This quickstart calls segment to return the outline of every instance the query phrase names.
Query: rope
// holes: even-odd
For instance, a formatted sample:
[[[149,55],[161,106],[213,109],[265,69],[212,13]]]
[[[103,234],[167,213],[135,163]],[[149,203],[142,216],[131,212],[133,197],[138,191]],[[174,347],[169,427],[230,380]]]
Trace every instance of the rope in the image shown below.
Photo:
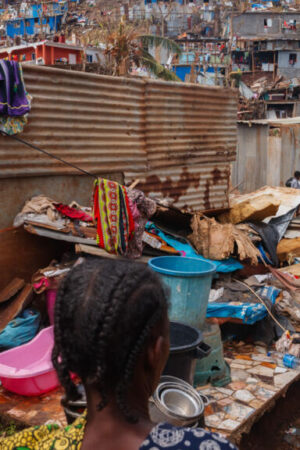
[[[266,307],[267,311],[276,324],[284,331],[282,332],[289,334],[289,331],[283,327],[275,317],[267,305],[261,297],[248,285],[244,282],[236,279],[232,279],[236,282],[242,284],[242,285],[247,287],[258,299],[262,304]]]
[[[63,163],[64,164],[73,168],[84,174],[94,178],[95,179],[97,179],[97,177],[89,172],[65,160],[46,151],[14,135],[11,135],[2,130],[0,130],[1,134],[2,134],[9,137],[14,139],[19,142],[20,142],[29,147],[46,155]]]

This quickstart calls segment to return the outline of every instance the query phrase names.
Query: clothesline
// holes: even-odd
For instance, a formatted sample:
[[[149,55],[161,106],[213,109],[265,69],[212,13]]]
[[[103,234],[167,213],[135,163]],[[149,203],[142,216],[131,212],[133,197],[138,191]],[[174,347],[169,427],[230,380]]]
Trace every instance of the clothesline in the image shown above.
[[[28,142],[14,135],[11,135],[0,129],[0,133],[4,135],[14,139],[17,141],[22,143],[27,146],[48,156],[61,162],[66,165],[76,169],[76,170],[97,180],[98,178],[97,176],[83,169],[78,166],[67,161],[57,156],[56,156],[49,152],[40,148],[39,147]],[[154,200],[157,204],[159,206],[163,207],[167,209],[172,209],[178,211],[178,209],[172,206],[168,205],[166,205],[154,199]],[[130,186],[130,188],[134,188],[136,185],[140,180],[136,180],[134,183],[134,186]]]
[[[9,137],[14,139],[19,142],[20,142],[29,147],[46,155],[61,162],[66,165],[76,169],[77,170],[97,180],[97,176],[83,169],[78,166],[67,161],[57,156],[53,155],[53,154],[34,145],[14,135],[11,135],[2,130],[0,130],[1,134],[2,134]]]

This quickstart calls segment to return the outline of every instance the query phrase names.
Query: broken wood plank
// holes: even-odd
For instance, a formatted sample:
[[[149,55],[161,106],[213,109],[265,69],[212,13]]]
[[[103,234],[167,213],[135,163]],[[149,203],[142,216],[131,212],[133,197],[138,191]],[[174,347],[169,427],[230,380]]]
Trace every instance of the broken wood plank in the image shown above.
[[[24,229],[30,233],[36,235],[45,237],[57,240],[58,241],[63,241],[73,243],[84,243],[84,244],[97,246],[96,240],[95,239],[83,238],[66,234],[59,231],[55,231],[46,229],[40,227],[29,225],[24,225]]]
[[[85,253],[96,256],[112,259],[116,259],[130,261],[128,258],[118,255],[108,253],[103,249],[101,248],[88,245],[80,244],[76,244],[75,247],[75,252],[78,253]],[[148,262],[151,258],[152,257],[142,256],[135,261],[137,262],[148,263]]]
[[[17,294],[17,292],[21,290],[24,286],[25,285],[25,281],[20,278],[16,277],[11,280],[8,285],[3,288],[0,293],[0,303],[6,302],[8,300],[12,297]]]
[[[15,277],[21,278],[30,283],[32,275],[40,268],[47,266],[53,259],[60,260],[62,254],[70,246],[66,243],[40,237],[28,233],[22,228],[9,228],[0,230],[0,289],[2,289]]]
[[[17,296],[6,302],[0,305],[0,332],[4,329],[10,321],[14,319],[31,301],[33,296],[33,290],[32,286],[28,282],[23,288],[21,292]]]

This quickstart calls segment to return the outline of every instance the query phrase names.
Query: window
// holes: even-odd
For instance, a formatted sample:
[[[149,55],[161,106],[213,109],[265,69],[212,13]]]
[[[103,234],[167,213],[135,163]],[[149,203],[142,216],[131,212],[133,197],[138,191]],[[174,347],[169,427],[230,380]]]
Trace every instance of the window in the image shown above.
[[[88,63],[92,63],[93,61],[93,55],[86,55],[86,58]]]
[[[289,63],[290,65],[294,65],[297,61],[297,54],[295,53],[290,53],[289,56]]]
[[[14,22],[13,27],[15,28],[19,28],[20,26],[20,22],[18,21],[16,22]]]
[[[39,23],[39,18],[34,18],[34,23]]]
[[[69,64],[76,64],[76,54],[69,53],[68,57],[69,61]]]
[[[271,28],[272,26],[272,19],[268,18],[266,19],[264,19],[264,27],[267,28]]]

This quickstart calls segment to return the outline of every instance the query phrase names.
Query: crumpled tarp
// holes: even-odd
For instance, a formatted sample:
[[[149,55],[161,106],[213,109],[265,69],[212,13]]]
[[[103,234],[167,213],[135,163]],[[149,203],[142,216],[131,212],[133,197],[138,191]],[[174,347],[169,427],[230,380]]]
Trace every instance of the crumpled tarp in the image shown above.
[[[294,215],[297,208],[293,208],[283,215],[272,218],[268,223],[262,222],[248,223],[250,227],[254,229],[261,236],[263,244],[269,255],[271,259],[271,263],[276,267],[280,264],[277,255],[277,246],[279,242],[283,237]]]
[[[208,261],[212,263],[216,266],[216,271],[220,273],[227,273],[236,271],[243,268],[243,265],[233,258],[229,258],[225,260],[220,261],[207,259],[197,253],[191,245],[183,239],[176,238],[164,232],[153,223],[149,221],[146,225],[146,229],[148,232],[152,232],[159,235],[169,245],[179,251],[182,255],[182,256],[198,258],[204,261]]]
[[[262,304],[244,303],[237,304],[231,303],[212,303],[208,305],[206,317],[221,318],[227,318],[238,319],[242,320],[244,324],[251,325],[258,321],[263,319],[267,313],[266,308]]]
[[[34,338],[37,333],[39,329],[40,323],[40,312],[30,309],[25,309],[20,315],[8,323],[4,330],[0,334],[0,349],[8,349],[16,347],[24,344]]]
[[[246,288],[241,287],[236,289],[236,296],[234,286],[233,288],[232,295],[233,301],[226,301],[210,302],[207,309],[207,317],[240,319],[245,324],[251,325],[267,316],[267,309],[262,303],[253,303],[253,298],[256,298],[252,293],[248,291],[250,301],[236,301],[238,298],[242,299],[242,293]],[[255,291],[264,300],[269,300],[270,304],[267,306],[274,305],[278,296],[281,291],[278,289],[271,286],[264,286]]]

